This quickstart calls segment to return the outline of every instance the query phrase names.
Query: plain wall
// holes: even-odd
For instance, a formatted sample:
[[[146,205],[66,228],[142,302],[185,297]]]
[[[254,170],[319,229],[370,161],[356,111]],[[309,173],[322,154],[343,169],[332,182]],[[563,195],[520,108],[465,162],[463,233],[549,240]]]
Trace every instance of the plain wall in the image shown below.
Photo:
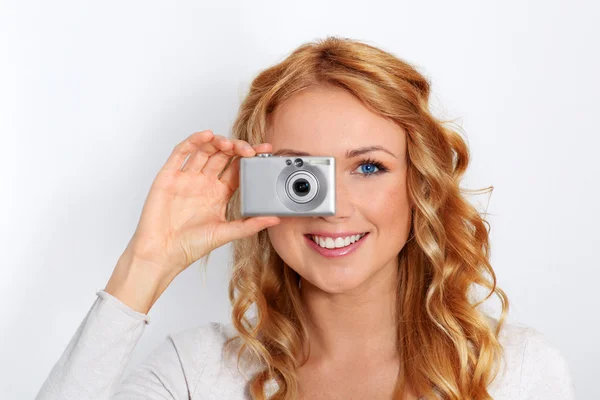
[[[510,320],[537,328],[561,349],[571,368],[579,399],[600,398],[596,382],[600,350],[596,340],[599,327],[598,272],[599,136],[597,121],[599,101],[599,7],[596,2],[566,1],[359,1],[247,2],[242,0],[214,2],[103,1],[0,2],[0,213],[0,361],[0,391],[5,399],[33,399],[111,273],[136,226],[150,184],[176,144],[195,131],[209,129],[227,136],[240,102],[257,72],[279,61],[303,42],[331,35],[350,37],[376,45],[416,65],[433,83],[432,107],[437,115],[456,120],[464,130],[473,158],[463,186],[472,189],[494,186],[493,196],[480,199],[490,213],[492,258],[499,286],[506,291],[511,302]],[[178,276],[149,313],[152,320],[138,344],[126,374],[165,339],[166,334],[211,321],[229,321],[227,290],[230,246],[219,248],[210,258],[205,285],[197,263]]]

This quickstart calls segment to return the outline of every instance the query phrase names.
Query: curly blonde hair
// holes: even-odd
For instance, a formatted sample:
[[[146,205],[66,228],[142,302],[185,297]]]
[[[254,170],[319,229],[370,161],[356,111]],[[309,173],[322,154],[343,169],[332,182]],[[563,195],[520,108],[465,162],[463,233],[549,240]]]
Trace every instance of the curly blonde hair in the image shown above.
[[[489,224],[464,197],[459,182],[469,163],[468,147],[460,135],[431,114],[429,108],[430,83],[410,64],[383,50],[360,41],[336,37],[326,37],[300,46],[279,63],[260,72],[252,82],[232,128],[232,137],[256,144],[264,142],[268,116],[283,102],[299,91],[314,85],[334,85],[350,92],[371,110],[403,127],[407,133],[408,172],[407,182],[412,208],[412,224],[409,239],[398,255],[399,269],[397,288],[397,344],[400,366],[394,398],[401,399],[408,386],[424,398],[460,400],[491,398],[486,388],[496,376],[503,350],[497,337],[508,314],[508,297],[496,284],[496,277],[489,260]],[[299,392],[296,370],[307,360],[301,349],[307,338],[307,316],[300,300],[299,275],[282,261],[271,244],[266,229],[256,235],[233,242],[233,269],[228,291],[232,306],[232,321],[239,334],[227,341],[226,346],[239,339],[238,364],[243,353],[256,358],[266,367],[250,377],[248,389],[253,399],[265,399],[265,384],[273,379],[279,386],[271,399],[295,399]],[[495,320],[476,308],[495,293],[499,297],[502,309],[500,320]],[[239,191],[235,191],[227,209],[227,220],[239,219]],[[490,292],[482,299],[476,302],[469,291],[476,285]],[[256,311],[256,321],[253,325],[245,315],[254,306]]]

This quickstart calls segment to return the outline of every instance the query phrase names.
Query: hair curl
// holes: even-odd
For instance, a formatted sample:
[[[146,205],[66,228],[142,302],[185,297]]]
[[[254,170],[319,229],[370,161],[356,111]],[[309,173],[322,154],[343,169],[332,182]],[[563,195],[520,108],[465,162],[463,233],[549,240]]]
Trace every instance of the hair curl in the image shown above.
[[[508,297],[496,284],[496,277],[489,260],[489,224],[463,196],[459,183],[468,166],[470,156],[467,145],[460,135],[431,114],[429,108],[430,82],[408,63],[383,50],[362,42],[345,38],[327,37],[300,46],[279,63],[260,72],[252,82],[232,128],[232,137],[256,144],[263,142],[269,115],[279,105],[299,91],[314,85],[334,85],[350,92],[371,110],[403,127],[407,133],[408,172],[407,179],[410,200],[413,206],[410,238],[398,255],[399,267],[397,295],[397,343],[400,365],[394,398],[401,399],[408,386],[425,399],[476,400],[491,399],[486,388],[496,376],[503,350],[497,336],[508,314]],[[253,399],[265,399],[265,385],[274,380],[279,386],[272,399],[295,399],[299,390],[296,371],[306,360],[301,351],[307,338],[307,316],[300,300],[299,275],[282,261],[272,246],[265,229],[258,234],[233,242],[233,268],[229,289],[233,324],[240,334],[227,341],[242,340],[238,350],[238,367],[242,354],[250,354],[265,367],[251,377],[248,389]],[[495,293],[500,298],[502,311],[498,321],[476,308]],[[239,190],[232,197],[226,212],[228,220],[239,219]],[[475,285],[490,291],[481,301],[474,300],[469,292]],[[256,310],[256,323],[252,324],[245,315],[254,306]]]

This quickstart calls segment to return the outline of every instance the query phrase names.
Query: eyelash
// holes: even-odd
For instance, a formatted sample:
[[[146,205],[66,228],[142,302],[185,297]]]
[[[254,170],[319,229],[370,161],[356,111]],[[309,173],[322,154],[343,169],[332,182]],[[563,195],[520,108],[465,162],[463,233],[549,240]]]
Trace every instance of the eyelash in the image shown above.
[[[365,164],[369,164],[373,165],[378,169],[376,172],[368,173],[359,173],[359,175],[361,175],[365,177],[369,176],[378,175],[382,173],[386,172],[389,170],[384,165],[374,159],[368,158],[366,159],[361,160],[357,167],[358,168]]]

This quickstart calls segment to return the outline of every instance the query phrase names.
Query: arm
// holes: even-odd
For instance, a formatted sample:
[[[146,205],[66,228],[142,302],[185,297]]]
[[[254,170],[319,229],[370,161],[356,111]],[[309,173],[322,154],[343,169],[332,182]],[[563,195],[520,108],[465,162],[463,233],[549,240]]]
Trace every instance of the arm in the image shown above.
[[[37,400],[65,399],[109,399],[114,394],[117,398],[184,399],[189,397],[185,376],[179,354],[169,338],[143,365],[120,385],[119,380],[137,342],[148,322],[147,313],[174,278],[181,272],[216,248],[232,241],[253,235],[280,222],[278,217],[254,217],[229,221],[223,212],[239,184],[239,160],[233,157],[253,157],[258,152],[272,152],[272,145],[264,143],[253,146],[242,140],[231,140],[206,130],[191,135],[177,145],[155,178],[144,203],[139,222],[104,291],[98,292],[99,296],[40,390]]]
[[[557,347],[550,343],[543,334],[531,328],[530,330],[523,354],[522,370],[521,375],[519,398],[523,400],[575,400],[575,389],[567,362]]]
[[[115,389],[112,400],[145,400],[149,399],[156,400],[160,399],[177,400],[191,399],[189,391],[188,382],[182,367],[182,363],[171,335],[168,335],[166,339],[147,357],[145,361],[128,375]]]
[[[147,315],[133,310],[105,291],[98,291],[96,300],[38,393],[35,400],[72,400],[92,399],[97,400],[120,399],[169,399],[178,400],[188,399],[187,386],[177,353],[174,348],[170,337],[153,352],[142,365],[132,372],[124,381],[119,381],[136,345],[150,319]]]

